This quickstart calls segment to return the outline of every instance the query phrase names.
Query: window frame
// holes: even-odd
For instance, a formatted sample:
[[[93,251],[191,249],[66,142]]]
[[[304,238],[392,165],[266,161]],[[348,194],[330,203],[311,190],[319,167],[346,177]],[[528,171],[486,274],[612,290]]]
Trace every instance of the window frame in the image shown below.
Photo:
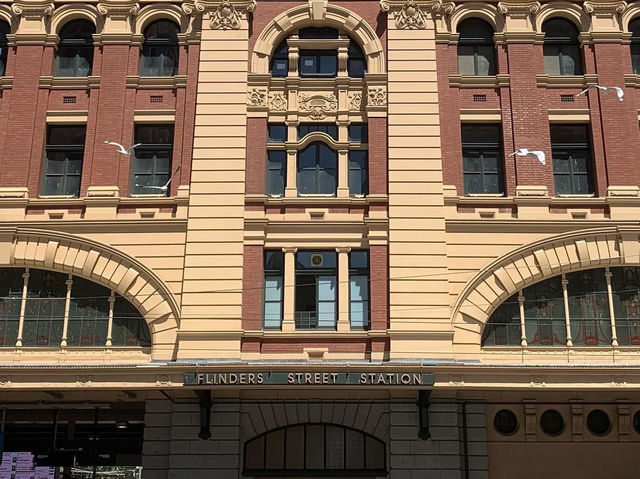
[[[296,252],[296,257],[294,273],[295,275],[295,293],[294,314],[295,330],[335,330],[337,326],[339,298],[338,281],[338,257],[336,251],[324,250],[305,250]],[[333,259],[334,266],[304,266],[299,259],[301,254],[308,254],[310,259],[315,254],[326,255],[330,255]],[[299,301],[305,291],[302,288],[308,287],[312,285],[315,289],[314,295],[315,297],[315,311],[299,310]],[[323,312],[320,305],[333,303],[333,317],[331,325],[321,325],[321,322],[328,321],[320,317]],[[321,299],[320,295],[321,282],[331,281],[333,292],[333,299]],[[299,280],[303,276],[309,278],[313,277],[314,284],[308,283],[301,284]],[[309,314],[307,319],[303,318],[302,313],[314,313],[314,318]]]
[[[543,46],[543,61],[545,70],[545,74],[555,76],[579,76],[584,75],[585,70],[584,59],[584,52],[579,40],[580,31],[573,22],[561,17],[553,17],[546,20],[542,26],[542,32],[544,33]],[[564,25],[562,28],[571,33],[567,36],[561,36],[557,35],[551,36],[544,30],[555,23],[559,26],[561,21]],[[573,59],[575,67],[573,72],[566,72],[562,59],[563,55]],[[554,58],[557,67],[558,73],[548,72],[546,58]],[[575,50],[576,54],[575,59],[569,50]]]
[[[552,165],[554,180],[554,191],[556,196],[583,195],[593,195],[595,192],[595,168],[593,162],[591,131],[589,124],[550,124],[550,130],[552,161]],[[580,128],[585,130],[585,142],[554,142],[553,137],[553,132],[554,128],[568,128],[566,127]],[[571,152],[579,152],[585,152],[586,171],[573,171],[574,163],[571,156]],[[570,192],[558,192],[557,176],[565,176],[569,177],[570,183]],[[587,177],[587,192],[581,192],[577,191],[575,180],[578,177]],[[569,172],[556,171],[560,161],[567,161],[569,166]],[[567,159],[557,160],[556,157],[559,153],[566,154]]]
[[[65,125],[54,123],[46,126],[46,140],[41,182],[41,196],[74,197],[79,197],[81,188],[82,178],[82,172],[84,165],[84,154],[86,139],[86,124],[71,124]],[[70,161],[68,157],[65,157],[61,174],[53,173],[48,173],[51,160],[49,158],[51,152],[58,152],[81,153],[80,158],[80,167],[78,173],[69,173],[68,170]],[[59,128],[63,128],[67,130],[75,127],[84,129],[82,144],[68,143],[51,143],[51,130]],[[67,190],[68,177],[78,177],[78,186],[74,193],[60,193],[47,191],[47,179],[51,177],[62,177],[63,191]]]
[[[353,250],[349,252],[349,321],[351,330],[370,330],[371,326],[371,313],[370,309],[371,301],[370,281],[371,275],[371,269],[370,254],[368,250]],[[359,299],[354,299],[353,294],[353,288],[357,281],[362,279],[364,277],[365,295]],[[362,309],[363,315],[363,320],[361,325],[354,326],[354,304],[359,304],[363,305]],[[364,254],[366,255],[366,267],[354,265],[353,259],[355,254]]]
[[[632,68],[632,72],[635,74],[640,74],[640,17],[636,17],[629,22],[628,30],[631,32],[630,45],[630,52]]]
[[[91,75],[92,71],[94,55],[94,44],[92,35],[96,33],[96,28],[92,21],[82,18],[69,21],[59,30],[59,42],[57,47],[54,65],[53,77],[87,77]],[[73,75],[62,74],[61,59],[67,57],[60,55],[61,51],[75,51],[75,54],[70,58],[73,58]],[[70,29],[74,24],[78,25],[83,24],[89,28],[84,33],[90,32],[88,36],[84,37],[64,37],[65,30]],[[86,74],[80,71],[81,58],[88,62],[88,68]],[[77,33],[80,29],[76,29],[73,33]]]
[[[175,139],[175,125],[168,123],[136,123],[134,126],[134,143],[140,143],[141,138],[139,136],[142,128],[168,128],[170,132],[171,143],[144,143],[134,148],[130,166],[130,190],[132,195],[139,196],[169,196],[171,191],[171,184],[170,182],[165,193],[155,188],[148,188],[149,192],[139,191],[145,187],[141,187],[136,186],[136,176],[141,175],[150,176],[153,181],[143,186],[152,187],[162,187],[170,178],[173,182],[173,150]],[[137,160],[143,160],[137,157],[139,152],[168,152],[168,172],[163,173],[158,171],[158,161],[165,159],[154,155],[152,159],[152,171],[149,173],[136,173],[137,167]],[[164,183],[157,184],[157,177],[165,175]]]
[[[296,169],[297,169],[296,185],[298,196],[316,196],[335,197],[337,194],[339,167],[339,156],[338,151],[332,149],[330,145],[322,141],[315,141],[311,142],[303,148],[297,151]],[[319,192],[319,171],[334,171],[333,177],[334,181],[333,187],[333,191],[330,193]],[[302,193],[301,186],[301,171],[314,171],[314,184],[313,192]],[[315,166],[312,168],[302,168],[300,158],[302,154],[311,148],[315,148],[316,150],[314,155],[315,159]],[[336,164],[333,168],[320,168],[320,162],[324,160],[321,154],[322,147],[324,147],[329,151],[333,153],[333,158],[328,159]]]
[[[0,77],[5,76],[6,74],[6,70],[8,57],[9,43],[6,35],[11,34],[11,27],[9,23],[3,20],[0,20]]]
[[[276,330],[281,328],[284,312],[284,255],[283,250],[265,249],[263,253],[263,311],[262,326],[264,330]],[[280,312],[278,320],[278,324],[267,324],[267,304],[277,304],[278,302],[280,306]],[[279,286],[278,286],[280,298],[277,300],[268,299],[267,288],[268,281],[267,278],[279,279]],[[268,258],[269,254],[280,255],[280,267],[277,269],[268,267]]]
[[[496,196],[503,196],[505,192],[503,145],[503,136],[502,125],[498,123],[474,124],[476,123],[461,123],[461,150],[463,182],[463,192],[465,196],[491,195]],[[487,127],[494,128],[497,134],[498,142],[489,142],[465,141],[465,131],[479,127]],[[474,159],[466,155],[464,151],[478,150],[480,163],[481,167],[480,171],[468,170],[466,164],[466,160]],[[467,191],[467,182],[466,180],[468,175],[479,176],[483,192],[471,192]],[[485,152],[495,151],[496,161],[496,170],[492,171],[485,171]],[[486,191],[486,177],[497,177],[497,191],[494,192]]]
[[[139,69],[139,75],[142,77],[173,77],[177,75],[179,70],[180,44],[178,37],[180,30],[180,26],[172,20],[167,18],[162,18],[153,21],[146,25],[143,34],[143,40],[140,52]],[[153,27],[157,27],[160,23],[165,23],[174,27],[175,39],[171,38],[171,33],[169,38],[163,38],[149,37],[149,30]],[[165,69],[166,67],[164,59],[161,63],[157,58],[171,58],[173,53],[174,60],[172,69],[169,74]],[[165,48],[165,52],[161,55],[145,55],[145,49],[155,49]],[[155,59],[153,66],[144,66],[145,58],[150,59]],[[160,70],[162,74],[154,74],[156,70]]]
[[[497,64],[497,57],[495,43],[493,39],[495,31],[491,24],[482,18],[474,17],[463,19],[459,24],[457,29],[459,37],[458,42],[457,49],[458,71],[460,75],[469,76],[496,76],[498,67]],[[471,37],[466,38],[462,30],[466,27],[470,30],[474,28],[479,29],[484,28],[486,33],[490,32],[490,35],[484,36]],[[473,73],[462,72],[460,58],[473,56]],[[486,73],[481,71],[479,57],[487,58],[488,62],[488,68]],[[487,57],[482,54],[480,50],[490,48],[491,55]],[[472,55],[462,53],[462,49],[471,49]]]

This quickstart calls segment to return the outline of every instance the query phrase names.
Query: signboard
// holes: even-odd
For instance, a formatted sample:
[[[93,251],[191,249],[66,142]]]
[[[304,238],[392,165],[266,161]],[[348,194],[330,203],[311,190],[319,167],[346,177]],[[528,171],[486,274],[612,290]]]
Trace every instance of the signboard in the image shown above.
[[[430,373],[368,372],[265,372],[257,371],[255,372],[215,372],[185,373],[183,381],[185,386],[268,386],[272,385],[299,386],[315,385],[324,386],[342,385],[365,386],[433,386],[435,377]]]

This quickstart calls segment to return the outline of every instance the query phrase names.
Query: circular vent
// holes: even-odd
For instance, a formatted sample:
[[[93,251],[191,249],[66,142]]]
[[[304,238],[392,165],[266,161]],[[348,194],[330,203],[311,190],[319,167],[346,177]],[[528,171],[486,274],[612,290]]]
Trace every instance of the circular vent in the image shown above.
[[[311,257],[311,265],[314,266],[318,267],[323,265],[323,258],[322,254],[312,254]]]

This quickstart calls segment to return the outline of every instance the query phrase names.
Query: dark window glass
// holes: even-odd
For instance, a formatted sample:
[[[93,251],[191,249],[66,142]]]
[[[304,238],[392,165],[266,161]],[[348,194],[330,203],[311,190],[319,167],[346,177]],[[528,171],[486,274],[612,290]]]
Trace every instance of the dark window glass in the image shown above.
[[[266,432],[245,443],[243,476],[268,476],[325,477],[329,476],[344,477],[359,476],[371,477],[387,475],[385,443],[375,437],[354,429],[336,425],[324,424],[298,424]]]
[[[545,34],[543,48],[545,73],[549,75],[583,75],[582,55],[579,40],[579,32],[572,22],[561,18],[553,18],[544,23],[542,30]]]
[[[280,43],[274,52],[271,61],[271,66],[270,68],[272,76],[277,77],[286,77],[289,69],[288,47],[285,39],[284,41]]]
[[[142,48],[142,53],[140,61],[140,76],[173,76],[177,74],[179,53],[178,38],[179,27],[174,22],[167,20],[158,20],[153,22],[144,29],[144,40]]]
[[[267,153],[267,176],[266,180],[267,186],[267,195],[274,196],[280,196],[284,195],[286,183],[286,151],[282,150],[269,150]]]
[[[611,327],[607,289],[604,269],[594,269],[567,274],[569,302],[569,309],[572,339],[575,346],[611,346]]]
[[[44,172],[43,195],[61,195],[78,196],[80,191],[80,183],[86,130],[86,126],[56,125],[50,125],[47,129],[46,155]]]
[[[351,40],[349,45],[348,54],[348,61],[347,66],[348,76],[354,78],[363,78],[367,70],[365,55],[359,45],[355,41]]]
[[[640,411],[636,411],[636,412],[633,416],[633,427],[636,432],[636,433],[640,434]]]
[[[608,415],[605,411],[599,409],[595,409],[590,412],[587,417],[587,427],[589,431],[593,434],[598,436],[602,436],[606,435],[611,431],[612,425],[610,419]]]
[[[307,27],[299,30],[299,39],[337,39],[339,34],[338,30],[328,27]]]
[[[491,316],[484,328],[482,342],[482,346],[519,346],[521,343],[521,331],[518,295],[514,294],[497,308]]]
[[[173,138],[174,134],[173,125],[135,125],[135,143],[141,143],[134,150],[131,193],[136,194],[145,194],[168,195],[170,190],[170,184],[172,160]]]
[[[561,434],[564,430],[565,426],[564,420],[560,412],[556,411],[558,410],[549,409],[542,414],[540,418],[540,424],[541,428],[545,434],[552,436],[557,436]]]
[[[337,125],[333,124],[325,124],[319,123],[317,124],[300,124],[298,127],[298,138],[301,139],[307,135],[313,132],[321,132],[325,133],[338,142],[338,130]]]
[[[283,143],[287,141],[287,126],[284,124],[268,124],[268,142],[274,142]]]
[[[588,125],[565,125],[557,124],[550,127],[555,189],[556,195],[571,194],[588,194],[593,193],[593,178]]]
[[[351,329],[368,329],[369,325],[369,266],[368,251],[360,250],[350,251],[349,258],[349,283],[350,305],[350,321]]]
[[[54,76],[61,77],[81,77],[90,75],[93,61],[93,53],[94,51],[92,34],[95,34],[95,25],[89,21],[85,20],[75,20],[68,23],[62,27],[59,33],[60,40],[57,48]]]
[[[351,150],[348,155],[349,157],[349,191],[351,196],[362,196],[368,194],[368,155],[366,150]]]
[[[65,311],[66,293],[67,289],[66,282],[68,275],[60,273],[36,269],[29,272],[28,288],[22,337],[24,346],[44,346],[59,347],[61,343]]]
[[[494,31],[489,23],[479,18],[469,18],[461,22],[458,27],[459,36],[458,47],[458,65],[459,73],[463,75],[496,75],[496,57],[493,37]]]
[[[280,328],[282,319],[283,297],[284,259],[283,251],[273,251],[267,250],[264,254],[264,320],[263,324],[265,329]]]
[[[495,413],[494,420],[494,426],[496,430],[501,434],[506,436],[514,434],[517,430],[518,426],[518,422],[517,417],[511,410],[503,409]]]
[[[611,279],[613,300],[617,337],[619,345],[624,346],[640,346],[640,268],[636,267],[614,267],[610,269],[612,275]]]
[[[16,343],[19,322],[22,292],[24,281],[23,276],[24,270],[17,268],[4,268],[0,270],[0,345],[13,347]]]
[[[297,183],[298,193],[302,195],[309,194],[314,194],[335,195],[337,186],[337,152],[333,150],[326,144],[319,142],[314,142],[298,153],[297,169],[298,173]]]
[[[527,343],[530,346],[540,346],[545,347],[558,346],[565,347],[567,343],[563,293],[561,277],[558,276],[528,287],[524,291],[525,326]]]
[[[111,293],[108,288],[79,277],[73,277],[72,294],[70,303],[67,342],[68,346],[104,346],[106,342],[109,316],[109,298]]]
[[[361,123],[353,123],[348,126],[348,134],[350,142],[361,143],[368,143],[368,131],[367,124]]]
[[[9,24],[3,21],[0,21],[0,76],[4,75],[6,70],[6,66],[8,51],[8,43],[7,36],[10,32],[10,28]]]
[[[295,302],[295,323],[297,329],[334,329],[337,315],[337,269],[335,252],[309,251],[304,251],[296,253]]]
[[[632,68],[633,73],[640,74],[640,19],[636,19],[629,23],[629,30],[631,33],[631,41],[630,48],[631,52]]]
[[[127,300],[116,293],[115,297],[113,323],[112,340],[113,346],[138,346],[147,347],[151,346],[151,336],[146,322],[137,309]]]
[[[464,194],[503,194],[503,162],[501,148],[501,130],[500,125],[483,125],[469,124],[462,126],[462,146],[464,189]]]
[[[335,77],[337,73],[337,68],[338,64],[337,57],[337,50],[300,50],[299,68],[300,76],[305,77]]]

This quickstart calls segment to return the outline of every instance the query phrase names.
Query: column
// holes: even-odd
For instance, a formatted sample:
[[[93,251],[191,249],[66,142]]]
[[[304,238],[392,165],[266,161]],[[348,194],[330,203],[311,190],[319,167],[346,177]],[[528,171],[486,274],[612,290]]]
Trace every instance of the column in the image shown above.
[[[70,309],[71,293],[73,281],[71,273],[65,283],[67,287],[65,301],[64,315],[62,336],[61,341],[60,347],[64,349],[67,347],[68,331],[68,326]]]
[[[570,318],[569,306],[568,293],[568,281],[563,273],[561,282],[562,286],[563,294],[563,302],[564,308],[565,322],[567,341],[567,347],[571,348],[573,345],[571,333]]]
[[[521,347],[527,347],[526,333],[525,320],[525,313],[524,304],[525,300],[522,289],[518,294],[519,314],[520,318],[521,336]]]
[[[340,247],[335,249],[338,255],[338,312],[337,331],[341,332],[350,331],[350,319],[349,274],[349,253],[352,248],[346,247]]]
[[[110,295],[109,300],[109,308],[108,323],[107,336],[105,346],[109,352],[112,345],[112,334],[114,314],[115,297],[115,293],[112,289]]]
[[[284,256],[284,279],[283,283],[284,287],[283,296],[283,314],[282,331],[290,332],[295,331],[295,255],[298,248],[289,247],[283,248]]]
[[[26,303],[27,296],[28,292],[28,286],[29,272],[28,267],[23,274],[23,289],[22,293],[20,310],[18,331],[17,335],[16,348],[22,348],[22,339],[25,315]]]
[[[608,302],[610,318],[612,339],[612,344],[613,348],[618,347],[617,334],[615,322],[615,315],[613,299],[611,280],[612,274],[609,269],[609,267],[607,267],[605,272],[605,276],[607,287]]]

